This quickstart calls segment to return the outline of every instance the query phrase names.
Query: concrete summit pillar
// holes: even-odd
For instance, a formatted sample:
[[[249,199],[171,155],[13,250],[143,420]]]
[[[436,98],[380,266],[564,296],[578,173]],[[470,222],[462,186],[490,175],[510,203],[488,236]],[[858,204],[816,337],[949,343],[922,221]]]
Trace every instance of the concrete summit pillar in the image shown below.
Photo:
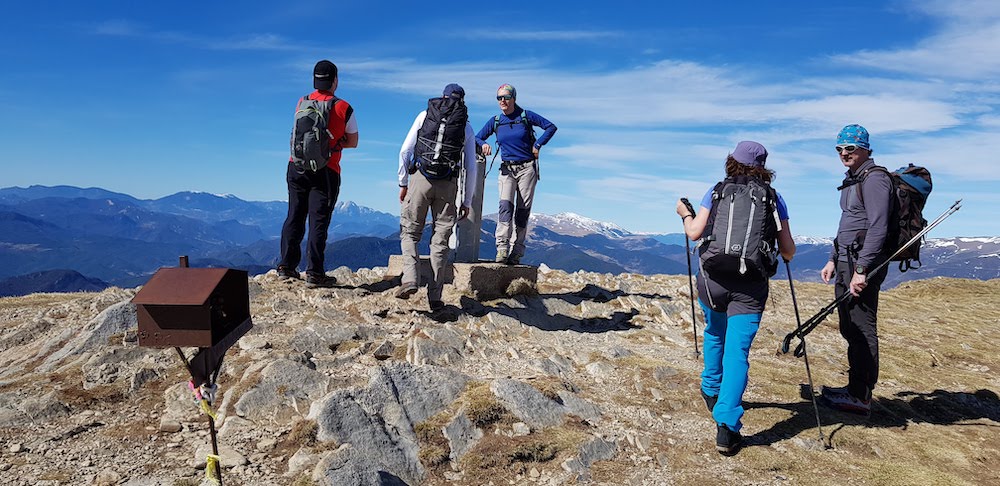
[[[456,232],[457,242],[457,248],[455,254],[455,262],[464,263],[478,263],[479,257],[480,239],[483,213],[482,208],[486,173],[486,158],[477,153],[476,159],[478,179],[476,183],[475,193],[468,217],[458,223]],[[464,193],[466,172],[462,171],[459,181],[459,190],[458,201],[464,200]]]

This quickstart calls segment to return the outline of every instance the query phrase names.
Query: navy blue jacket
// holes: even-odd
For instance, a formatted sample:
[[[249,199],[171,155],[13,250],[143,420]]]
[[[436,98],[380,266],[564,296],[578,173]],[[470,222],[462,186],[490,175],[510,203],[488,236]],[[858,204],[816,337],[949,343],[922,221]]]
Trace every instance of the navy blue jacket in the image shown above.
[[[509,115],[499,113],[500,123],[494,131],[495,119],[491,117],[476,136],[477,144],[482,145],[495,132],[499,143],[502,161],[518,161],[531,160],[535,158],[532,152],[533,146],[539,148],[547,143],[558,129],[555,125],[543,117],[531,111],[515,106],[515,110]],[[533,133],[529,133],[530,128],[523,123],[521,118],[522,110],[525,114],[528,122],[533,126],[537,126],[543,129],[544,133],[532,145]]]

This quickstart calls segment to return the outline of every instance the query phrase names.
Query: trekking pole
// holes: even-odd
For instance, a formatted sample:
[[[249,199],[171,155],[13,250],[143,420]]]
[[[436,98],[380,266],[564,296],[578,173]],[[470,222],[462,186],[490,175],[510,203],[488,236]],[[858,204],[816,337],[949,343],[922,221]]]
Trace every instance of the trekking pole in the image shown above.
[[[696,322],[696,315],[694,301],[694,292],[692,271],[691,264],[691,255],[690,242],[685,230],[684,238],[686,246],[687,265],[688,269],[689,283],[689,290],[691,309],[693,334],[695,350],[695,358],[699,357],[698,340]],[[680,198],[681,202],[686,206],[692,216],[694,216],[695,212],[693,207],[687,198]]]
[[[826,306],[804,323],[800,324],[796,329],[786,335],[779,348],[779,353],[784,354],[788,353],[791,341],[795,336],[802,339],[813,330],[830,314],[836,309],[839,304],[851,298],[850,292],[846,292]],[[952,214],[960,209],[962,200],[959,199],[933,221],[902,246],[888,258],[868,273],[873,274],[878,272],[891,262],[897,256],[923,237]],[[801,358],[804,354],[804,342],[800,342],[795,351],[794,355]]]
[[[814,386],[811,373],[804,337],[801,337],[802,349],[809,387],[809,394],[813,405],[817,423],[817,427],[819,432],[819,442],[825,446],[824,434],[823,434],[820,415],[814,390]],[[801,326],[801,321],[791,272],[790,268],[790,264],[788,260],[784,260],[788,277],[791,296],[797,324]]]

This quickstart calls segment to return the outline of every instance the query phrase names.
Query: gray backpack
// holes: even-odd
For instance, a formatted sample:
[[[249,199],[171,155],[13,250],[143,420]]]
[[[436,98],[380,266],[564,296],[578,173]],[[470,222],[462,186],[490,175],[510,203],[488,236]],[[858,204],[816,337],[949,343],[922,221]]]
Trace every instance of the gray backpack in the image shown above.
[[[758,179],[740,176],[726,179],[715,186],[712,195],[713,203],[703,238],[699,248],[702,267],[708,276],[717,279],[763,280],[775,275],[778,266],[776,238],[779,225],[776,209],[777,205],[777,193],[766,183]]]
[[[300,173],[307,171],[317,172],[326,166],[332,154],[330,143],[332,135],[328,129],[331,111],[339,99],[335,97],[327,101],[313,100],[307,95],[301,99],[296,110],[291,138],[291,154],[292,162]]]

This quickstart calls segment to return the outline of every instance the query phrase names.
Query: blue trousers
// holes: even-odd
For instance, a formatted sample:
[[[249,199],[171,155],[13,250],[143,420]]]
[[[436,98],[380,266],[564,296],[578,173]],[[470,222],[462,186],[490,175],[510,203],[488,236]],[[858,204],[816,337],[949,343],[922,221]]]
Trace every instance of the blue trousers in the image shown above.
[[[713,409],[713,417],[717,423],[738,432],[742,427],[741,419],[744,413],[742,402],[748,380],[749,360],[749,351],[760,324],[762,314],[741,314],[730,316],[722,312],[713,311],[698,299],[708,322],[705,329],[703,350],[704,362],[701,389],[707,396],[717,396],[718,400]]]

